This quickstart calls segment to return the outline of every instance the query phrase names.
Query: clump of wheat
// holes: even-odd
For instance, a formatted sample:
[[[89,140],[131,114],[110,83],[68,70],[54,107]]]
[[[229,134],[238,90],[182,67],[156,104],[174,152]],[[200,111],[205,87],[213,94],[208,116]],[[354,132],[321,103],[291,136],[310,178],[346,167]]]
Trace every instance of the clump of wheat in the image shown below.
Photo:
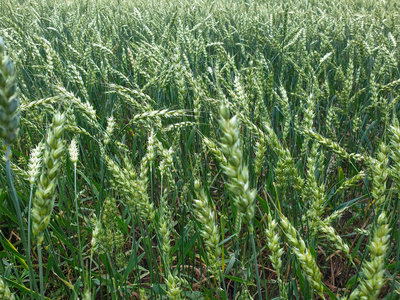
[[[219,122],[222,133],[222,136],[220,144],[221,150],[225,156],[228,162],[227,166],[223,166],[224,171],[230,180],[228,187],[230,191],[234,194],[234,198],[235,204],[238,210],[243,216],[243,221],[246,225],[253,221],[255,211],[254,204],[256,193],[256,191],[250,188],[249,173],[247,166],[245,166],[241,146],[239,125],[239,121],[237,116],[230,118],[230,113],[228,108],[224,103],[220,109],[220,117]],[[250,224],[250,230],[252,227]]]
[[[103,244],[107,237],[103,228],[102,224],[101,219],[97,219],[95,215],[94,215],[91,222],[94,226],[93,227],[91,243],[91,255],[95,254],[93,253],[101,254],[105,253],[105,248],[104,250]]]
[[[314,139],[315,141],[329,149],[340,157],[344,159],[353,159],[357,161],[364,161],[365,159],[366,158],[362,155],[357,153],[349,153],[342,147],[337,143],[329,139],[324,137],[320,134],[310,129],[304,128],[300,130],[306,135]]]
[[[166,284],[168,288],[167,295],[168,293],[169,299],[174,300],[179,300],[183,299],[182,297],[181,282],[180,278],[169,273],[167,277]]]
[[[122,193],[126,200],[128,205],[133,208],[137,208],[141,217],[149,221],[153,221],[155,214],[154,204],[150,203],[147,191],[147,187],[149,179],[148,176],[149,168],[155,159],[155,154],[158,142],[153,131],[152,131],[149,137],[148,146],[146,154],[142,159],[139,176],[133,168],[127,163],[128,168],[120,168],[110,157],[106,156],[107,167],[113,176],[114,189],[118,192]]]
[[[171,239],[170,220],[167,219],[167,215],[164,211],[164,214],[160,217],[160,221],[159,232],[161,236],[161,249],[164,256],[166,266],[169,268],[171,263],[171,255],[170,257],[171,249]]]
[[[376,299],[385,283],[384,277],[385,269],[385,259],[389,249],[390,230],[385,211],[380,213],[372,240],[369,246],[371,256],[369,261],[363,263],[363,270],[362,268],[365,277],[357,289],[353,291],[349,298],[350,300],[355,299]]]
[[[278,187],[284,190],[288,187],[287,182],[290,181],[294,189],[299,190],[303,187],[304,181],[298,173],[295,164],[294,160],[290,153],[289,149],[285,148],[281,143],[277,135],[272,128],[267,122],[262,124],[266,132],[264,132],[257,126],[246,117],[239,113],[241,119],[260,139],[264,139],[267,146],[271,147],[273,151],[277,154],[278,158],[278,162],[275,171],[276,180]]]
[[[304,118],[302,122],[303,127],[307,130],[312,130],[315,115],[314,110],[315,103],[313,95],[311,93],[307,99],[304,104],[306,106],[304,109]],[[308,150],[308,145],[310,138],[310,136],[306,135],[304,139],[301,151],[302,155],[306,154]]]
[[[227,160],[221,151],[214,142],[210,139],[206,137],[203,137],[203,141],[205,146],[204,148],[208,149],[222,166],[226,166],[227,164]],[[207,151],[205,150],[205,152],[209,152]]]
[[[175,185],[173,179],[173,174],[172,172],[174,164],[173,161],[173,153],[174,151],[172,147],[168,150],[163,148],[161,149],[161,153],[163,158],[159,166],[160,173],[163,178],[165,178],[166,184],[165,189],[166,190],[162,192],[168,191],[172,191],[172,189]]]
[[[267,245],[271,252],[271,254],[270,258],[273,266],[277,273],[279,278],[279,276],[281,267],[282,267],[282,262],[281,257],[284,252],[283,248],[280,246],[279,241],[279,236],[277,232],[277,223],[275,219],[272,219],[272,215],[268,214],[268,226],[266,231],[267,239],[268,237],[267,244]]]
[[[78,161],[78,150],[77,143],[76,139],[73,139],[68,149],[71,162],[76,166],[76,165]]]
[[[302,192],[303,199],[308,200],[311,202],[310,208],[308,210],[306,215],[307,217],[312,237],[318,232],[318,223],[320,219],[325,207],[326,197],[323,184],[318,184],[316,176],[317,168],[318,148],[318,144],[314,143],[310,152],[307,162],[308,169],[306,185]]]
[[[39,184],[33,200],[32,219],[32,230],[34,234],[38,239],[38,243],[41,243],[43,239],[43,232],[47,227],[50,220],[54,204],[55,192],[59,174],[61,170],[62,158],[64,151],[64,142],[62,138],[64,130],[65,115],[57,113],[57,114],[53,116],[53,123],[49,129],[46,141],[45,152],[43,156],[43,162],[44,168],[41,175]]]
[[[108,145],[111,140],[111,138],[115,129],[116,125],[116,123],[114,118],[112,115],[108,118],[107,119],[107,127],[105,133],[104,139],[103,141],[104,145]]]
[[[294,161],[288,149],[282,149],[281,154],[283,155],[279,155],[278,161],[276,166],[274,170],[275,174],[275,179],[277,187],[282,191],[286,191],[288,188],[288,183],[290,182],[294,183],[293,188],[300,189],[303,185],[303,180],[299,176],[294,164]]]
[[[287,238],[290,245],[291,245],[292,249],[300,263],[301,266],[311,285],[320,296],[323,297],[323,287],[321,279],[321,274],[319,269],[314,258],[309,250],[306,246],[305,243],[301,237],[299,237],[297,231],[285,216],[281,215],[281,225]]]
[[[161,147],[159,146],[159,142],[155,135],[154,131],[151,131],[150,135],[149,135],[147,151],[141,162],[139,175],[139,179],[137,183],[137,190],[139,194],[139,198],[137,204],[139,212],[142,216],[150,221],[154,220],[155,214],[154,204],[149,202],[149,197],[147,192],[147,188],[149,180],[149,169],[153,164],[156,157],[156,150]]]
[[[371,158],[372,162],[370,162],[370,166],[371,172],[373,176],[372,185],[372,196],[374,197],[376,208],[378,211],[385,202],[386,196],[385,198],[386,184],[389,169],[388,166],[388,157],[389,147],[383,143],[381,143],[376,159]]]
[[[269,257],[271,261],[272,265],[275,270],[277,274],[277,278],[281,295],[285,300],[286,296],[286,291],[283,285],[283,282],[281,276],[282,260],[281,258],[284,252],[284,250],[279,241],[280,237],[279,233],[277,231],[277,224],[276,220],[272,218],[271,214],[268,214],[268,226],[266,230],[267,242],[267,246],[271,253]]]
[[[0,299],[8,300],[12,300],[15,299],[13,294],[11,292],[9,288],[5,283],[1,277],[0,279]]]
[[[392,124],[390,128],[391,136],[391,141],[390,145],[391,151],[391,156],[393,160],[394,163],[390,170],[390,174],[394,181],[396,185],[398,190],[400,191],[400,128],[399,121],[397,117],[398,116],[394,116]]]
[[[219,245],[220,239],[220,235],[218,227],[216,223],[214,210],[209,204],[209,200],[204,190],[199,188],[200,184],[197,180],[195,184],[198,190],[197,194],[197,198],[194,202],[196,209],[196,213],[200,222],[203,227],[200,232],[200,233],[204,240],[207,248],[207,254],[210,261],[211,271],[215,278],[219,278],[219,258],[221,254],[221,248]]]
[[[108,156],[104,156],[106,161],[108,170],[112,173],[112,188],[118,191],[121,196],[123,196],[129,206],[130,205],[133,209],[135,206],[135,202],[133,201],[137,196],[137,191],[132,183],[136,182],[137,178],[136,169],[130,168],[130,164],[126,163],[126,168],[121,167],[116,163]]]
[[[255,177],[258,178],[260,175],[262,170],[262,166],[264,161],[264,156],[267,149],[266,144],[265,138],[264,137],[260,137],[256,144],[256,157],[255,161],[254,166]]]
[[[350,252],[350,250],[348,246],[343,240],[337,233],[335,229],[331,226],[325,225],[327,224],[323,222],[319,222],[319,230],[324,233],[326,234],[327,239],[331,241],[335,246],[338,250],[342,251],[349,259],[351,259]]]
[[[18,137],[20,117],[18,112],[19,100],[17,90],[16,74],[12,63],[10,57],[6,55],[4,41],[0,36],[0,137],[5,141],[6,145],[10,145],[16,142]]]
[[[122,267],[124,263],[124,255],[121,251],[124,245],[124,237],[118,225],[118,211],[117,204],[115,198],[109,197],[104,201],[103,214],[101,220],[100,228],[97,228],[97,246],[100,251],[112,253],[110,252],[115,249],[116,253],[116,260],[117,266]]]
[[[289,127],[291,114],[290,113],[289,101],[286,90],[285,89],[282,85],[279,89],[281,96],[279,96],[276,92],[275,94],[277,97],[277,99],[280,104],[281,105],[283,114],[285,118],[285,122],[283,132],[283,139],[285,140],[289,132]]]
[[[42,142],[40,142],[31,152],[28,165],[28,180],[31,185],[33,185],[36,181],[39,175],[40,175],[42,160],[43,151],[46,145]]]
[[[336,190],[336,194],[346,190],[358,184],[360,180],[364,179],[366,175],[367,174],[363,171],[361,171],[355,175],[342,183],[342,185]]]

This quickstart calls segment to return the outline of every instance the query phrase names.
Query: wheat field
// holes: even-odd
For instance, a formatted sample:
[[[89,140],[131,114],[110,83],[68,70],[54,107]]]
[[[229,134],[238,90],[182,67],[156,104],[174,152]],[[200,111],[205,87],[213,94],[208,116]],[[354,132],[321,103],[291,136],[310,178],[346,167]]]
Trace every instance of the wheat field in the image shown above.
[[[269,0],[183,0],[178,2],[163,0],[2,0],[0,6],[0,299],[388,299],[400,299],[400,257],[400,122],[400,2],[384,0]]]

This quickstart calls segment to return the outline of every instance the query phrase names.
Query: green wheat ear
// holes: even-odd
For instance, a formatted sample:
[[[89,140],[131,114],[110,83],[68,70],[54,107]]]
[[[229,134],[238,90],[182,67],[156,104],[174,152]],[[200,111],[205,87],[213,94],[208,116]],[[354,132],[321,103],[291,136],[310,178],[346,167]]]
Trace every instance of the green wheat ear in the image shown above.
[[[0,36],[0,137],[5,141],[6,145],[10,145],[16,142],[18,138],[20,116],[18,112],[19,100],[17,93],[17,86],[15,72],[11,59],[6,54],[4,41]]]
[[[43,164],[44,166],[33,202],[32,217],[32,232],[37,237],[39,245],[43,240],[43,233],[49,224],[54,204],[55,193],[58,180],[58,176],[61,170],[62,157],[64,153],[64,142],[62,138],[64,130],[65,118],[64,114],[57,113],[53,117],[53,122],[48,131],[48,135],[46,141],[45,151],[43,157]]]
[[[6,285],[1,277],[0,278],[0,299],[9,300],[13,300],[15,299],[13,294],[11,292],[7,285]]]

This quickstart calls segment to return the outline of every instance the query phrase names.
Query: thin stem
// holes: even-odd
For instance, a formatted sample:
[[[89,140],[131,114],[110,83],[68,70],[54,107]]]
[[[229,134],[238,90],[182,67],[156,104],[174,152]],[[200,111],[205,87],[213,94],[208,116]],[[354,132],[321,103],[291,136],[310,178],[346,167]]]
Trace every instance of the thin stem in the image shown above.
[[[238,270],[239,254],[239,245],[240,241],[239,240],[240,233],[241,219],[240,221],[241,216],[239,212],[237,212],[237,216],[236,220],[235,229],[237,235],[236,236],[236,240],[235,259],[235,276],[239,275],[238,274]],[[234,295],[233,293],[234,298],[236,297],[237,287],[237,283],[238,282],[234,281]]]
[[[227,295],[228,295],[227,293],[226,286],[222,272],[221,266],[219,269],[220,280],[222,283],[223,289],[222,293],[222,297],[224,300],[227,299]]]
[[[254,236],[254,232],[253,234],[254,229],[253,224],[251,224],[250,231],[250,237],[253,250],[254,259],[255,269],[256,280],[258,292],[258,296],[259,300],[262,300],[262,296],[261,289],[259,273],[258,271],[257,256],[256,250]]]
[[[91,277],[92,266],[93,258],[93,254],[92,252],[90,256],[89,271],[89,288],[90,292],[92,289],[91,282],[92,284]]]
[[[84,267],[82,255],[82,251],[80,234],[79,217],[78,201],[77,196],[77,184],[76,167],[76,163],[74,163],[74,194],[75,198],[76,214],[77,229],[79,250],[79,258],[81,266],[81,270],[83,271]]]
[[[27,235],[28,233],[27,240],[27,257],[31,258],[31,209],[32,205],[33,189],[33,184],[31,184],[30,195],[28,207],[28,230]],[[32,280],[29,280],[30,287],[31,293],[32,293]],[[32,294],[31,295],[32,298]]]
[[[11,150],[9,145],[7,145],[7,149],[5,154],[6,158],[6,166],[7,180],[10,188],[10,192],[11,198],[14,206],[19,228],[20,226],[21,237],[22,243],[25,249],[29,250],[24,229],[24,223],[23,223],[21,210],[18,197],[13,183],[11,171],[10,162]],[[33,293],[32,286],[34,289],[37,293],[37,288],[35,282],[36,284],[36,279],[33,272],[33,267],[29,251],[26,255],[28,263],[29,269],[30,283],[30,295],[33,300]],[[30,231],[28,231],[28,235],[30,238]]]
[[[43,300],[45,299],[44,296],[44,288],[43,271],[43,264],[42,257],[41,244],[40,242],[37,246],[38,255],[39,263],[39,268],[40,286],[40,290],[41,298],[39,299]]]

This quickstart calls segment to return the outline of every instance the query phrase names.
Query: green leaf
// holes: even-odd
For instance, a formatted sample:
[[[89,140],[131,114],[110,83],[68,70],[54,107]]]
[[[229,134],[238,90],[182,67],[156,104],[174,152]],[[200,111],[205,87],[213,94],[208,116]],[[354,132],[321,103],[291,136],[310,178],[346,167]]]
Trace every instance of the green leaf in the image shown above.
[[[153,284],[152,287],[153,290],[160,295],[165,295],[163,296],[167,295],[167,293],[165,289],[162,287],[166,287],[166,285],[157,284]]]
[[[29,268],[26,262],[26,258],[21,254],[18,251],[10,241],[3,236],[1,236],[0,241],[3,247],[17,258],[17,259],[26,270],[30,269]]]
[[[252,282],[243,280],[243,279],[237,277],[226,275],[224,275],[224,277],[233,281],[244,284],[252,286],[257,286]]]

